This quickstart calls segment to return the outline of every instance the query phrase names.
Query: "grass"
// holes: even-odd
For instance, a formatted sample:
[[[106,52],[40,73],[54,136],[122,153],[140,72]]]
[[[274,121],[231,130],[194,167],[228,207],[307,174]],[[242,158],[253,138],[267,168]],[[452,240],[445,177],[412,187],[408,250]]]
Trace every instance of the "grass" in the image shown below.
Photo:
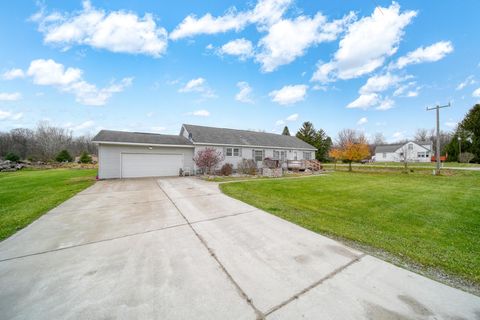
[[[51,209],[94,183],[96,173],[96,169],[51,169],[49,170],[23,170],[14,172],[0,173],[0,240],[3,240],[32,222]]]
[[[353,163],[352,166],[375,167],[404,167],[404,163],[398,162],[372,162],[364,164],[357,163]],[[474,163],[467,163],[449,162],[441,163],[442,167],[449,168],[480,168],[480,164]],[[418,168],[428,168],[432,169],[436,167],[436,163],[426,162],[428,163],[413,162],[409,162],[408,165],[409,167]],[[348,164],[343,164],[339,161],[336,166],[348,166]],[[323,163],[324,166],[334,166],[334,163]]]
[[[337,172],[327,175],[305,179],[274,180],[235,182],[221,185],[222,192],[316,232],[353,242],[361,246],[386,253],[399,261],[419,266],[424,270],[433,270],[462,280],[478,288],[480,284],[480,172],[457,171],[448,176],[435,176],[423,173],[404,174],[396,172],[383,173],[373,172]]]

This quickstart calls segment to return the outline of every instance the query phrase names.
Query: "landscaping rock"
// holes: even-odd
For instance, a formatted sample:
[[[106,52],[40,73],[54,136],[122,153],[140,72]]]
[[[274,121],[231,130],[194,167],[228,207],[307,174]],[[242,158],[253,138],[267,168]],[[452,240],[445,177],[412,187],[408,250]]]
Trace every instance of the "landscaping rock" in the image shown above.
[[[9,160],[0,160],[0,172],[10,172],[22,169],[25,165],[21,163],[16,163]]]

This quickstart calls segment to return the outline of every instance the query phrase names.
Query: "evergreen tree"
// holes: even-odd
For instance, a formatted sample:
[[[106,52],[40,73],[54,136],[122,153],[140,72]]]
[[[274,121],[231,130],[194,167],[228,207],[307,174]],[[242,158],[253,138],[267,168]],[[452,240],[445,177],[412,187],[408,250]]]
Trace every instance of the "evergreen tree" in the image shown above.
[[[302,126],[299,130],[296,135],[296,137],[308,143],[313,146],[315,142],[316,138],[316,132],[314,127],[312,123],[307,121],[308,122],[304,122]]]
[[[475,162],[480,162],[480,104],[476,104],[467,114],[463,120],[459,124],[449,144],[444,147],[444,152],[448,153],[448,161],[458,161],[459,151],[463,153],[467,152],[472,154],[476,157],[472,160]]]
[[[290,136],[291,135],[289,130],[288,127],[289,126],[285,126],[283,130],[282,135]]]
[[[85,151],[83,151],[79,159],[79,162],[82,163],[91,163],[92,161],[92,159],[90,155]]]
[[[71,162],[73,160],[71,156],[67,150],[63,150],[56,156],[55,160],[58,162]]]
[[[328,161],[328,153],[332,145],[332,140],[327,135],[323,129],[316,130],[311,122],[304,122],[302,126],[297,133],[296,137],[310,144],[318,149],[316,153],[315,158],[320,161]]]

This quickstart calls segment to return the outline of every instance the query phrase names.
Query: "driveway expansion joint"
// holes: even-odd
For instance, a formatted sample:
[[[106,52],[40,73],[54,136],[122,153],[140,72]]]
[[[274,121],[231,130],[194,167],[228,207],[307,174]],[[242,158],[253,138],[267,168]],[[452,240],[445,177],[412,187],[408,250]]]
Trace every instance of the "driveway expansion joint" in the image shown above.
[[[125,238],[132,237],[145,234],[174,228],[188,225],[186,222],[181,224],[177,224],[160,228],[152,229],[140,232],[129,234],[119,236],[110,238],[103,239],[95,241],[88,242],[82,243],[75,245],[64,247],[32,253],[3,259],[0,260],[0,264],[2,262],[19,259],[55,252],[60,251],[91,245],[104,242],[112,241]]]
[[[261,320],[265,319],[265,315],[254,305],[252,300],[240,286],[238,283],[228,271],[216,255],[212,248],[210,248],[205,240],[195,229],[192,223],[191,223],[177,206],[173,199],[165,192],[157,180],[157,184],[160,190],[163,192],[176,208],[181,216],[183,217],[187,224],[191,229],[202,244],[206,249],[210,255],[217,263],[221,269],[236,289],[238,293],[247,303],[253,310],[255,312],[257,320]]]
[[[265,316],[268,316],[273,313],[277,311],[287,305],[291,302],[299,298],[313,289],[317,287],[326,281],[333,278],[337,275],[345,270],[352,265],[360,261],[364,257],[368,255],[364,253],[359,255],[355,258],[344,265],[334,270],[330,273],[315,282],[281,303],[276,306],[265,312]]]

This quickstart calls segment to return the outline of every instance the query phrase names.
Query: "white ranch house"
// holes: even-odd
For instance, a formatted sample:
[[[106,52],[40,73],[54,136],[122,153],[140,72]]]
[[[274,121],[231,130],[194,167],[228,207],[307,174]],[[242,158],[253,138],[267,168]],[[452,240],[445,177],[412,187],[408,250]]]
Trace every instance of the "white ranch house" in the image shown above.
[[[270,133],[183,124],[179,135],[169,135],[145,133],[102,130],[94,137],[93,141],[98,144],[99,179],[144,177],[157,176],[178,176],[180,170],[194,174],[197,170],[193,158],[196,152],[207,147],[215,148],[225,156],[219,167],[226,163],[232,163],[235,170],[239,161],[243,159],[254,159],[260,167],[265,158],[280,160],[308,160],[315,159],[316,148],[294,136],[288,136]]]
[[[408,141],[408,142],[397,144],[380,145],[376,147],[375,152],[374,160],[377,162],[402,162],[406,160],[409,162],[430,162],[433,154],[433,146],[432,142],[426,141]]]

